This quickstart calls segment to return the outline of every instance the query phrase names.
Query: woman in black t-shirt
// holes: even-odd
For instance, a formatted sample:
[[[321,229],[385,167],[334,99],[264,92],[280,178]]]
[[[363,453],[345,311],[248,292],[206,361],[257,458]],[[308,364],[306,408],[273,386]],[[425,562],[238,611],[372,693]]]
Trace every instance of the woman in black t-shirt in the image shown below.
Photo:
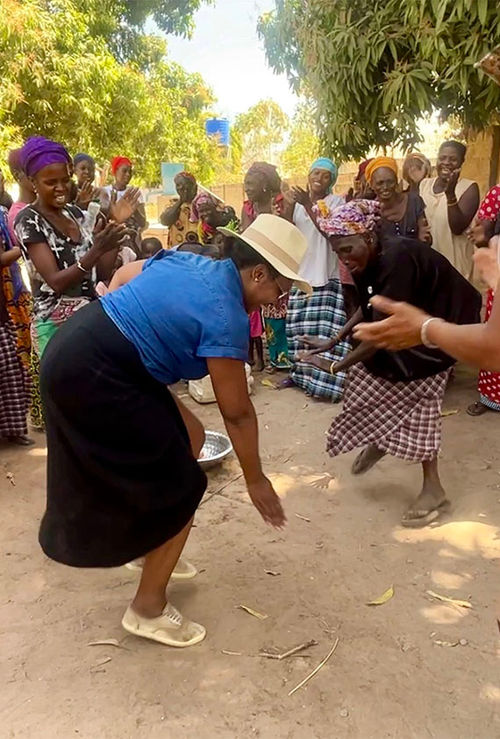
[[[344,410],[333,422],[328,433],[327,450],[332,457],[364,445],[352,468],[353,474],[365,473],[385,454],[423,463],[423,487],[416,501],[403,517],[402,525],[412,527],[425,525],[436,519],[448,503],[439,477],[437,461],[441,438],[441,405],[450,369],[455,360],[429,343],[406,350],[390,352],[380,349],[367,342],[363,342],[343,360],[328,367],[317,354],[323,347],[302,354],[301,359],[334,373],[350,368],[344,399]],[[383,253],[376,232],[380,213],[372,201],[356,200],[337,210],[330,226],[334,247],[340,259],[351,272],[359,293],[361,307],[334,342],[342,339],[360,320],[369,321],[378,320],[379,316],[371,309],[370,299],[374,294],[412,303],[430,314],[458,324],[474,323],[480,320],[481,296],[438,251],[414,240],[396,237],[385,241]]]
[[[418,240],[428,243],[433,243],[425,213],[425,203],[416,191],[402,192],[399,187],[397,162],[391,157],[377,157],[370,162],[366,169],[367,180],[373,190],[380,205],[381,218],[378,227],[382,238],[393,236],[400,236]]]

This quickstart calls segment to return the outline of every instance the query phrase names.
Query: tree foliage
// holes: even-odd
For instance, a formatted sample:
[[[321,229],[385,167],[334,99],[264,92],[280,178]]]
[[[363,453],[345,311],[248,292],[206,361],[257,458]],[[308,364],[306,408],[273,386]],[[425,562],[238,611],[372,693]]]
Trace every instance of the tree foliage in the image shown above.
[[[241,141],[242,152],[241,161],[243,172],[255,161],[268,161],[272,163],[277,163],[278,156],[277,147],[281,145],[289,126],[289,118],[277,103],[270,99],[259,101],[246,112],[237,116],[234,125],[234,131]]]
[[[500,17],[498,0],[346,0],[276,0],[276,10],[260,18],[259,31],[264,40],[269,63],[278,72],[285,72],[296,89],[302,83],[317,105],[317,119],[321,137],[329,152],[342,158],[361,158],[372,147],[400,146],[405,150],[420,140],[417,123],[422,114],[438,109],[445,121],[452,114],[456,115],[464,126],[480,130],[488,125],[500,105],[500,89],[474,68],[474,64],[489,50],[500,43]]]
[[[106,15],[114,5],[134,5],[111,0],[0,0],[0,67],[2,71],[2,94],[0,104],[0,156],[4,158],[7,150],[20,144],[29,135],[43,134],[63,142],[71,152],[86,151],[102,162],[119,153],[129,155],[136,164],[137,180],[149,184],[156,184],[160,178],[160,161],[181,161],[205,182],[211,182],[218,155],[217,145],[204,134],[204,123],[207,109],[213,102],[212,94],[198,74],[190,74],[166,58],[166,43],[160,38],[139,33],[134,36],[135,59],[124,63],[115,56],[103,30],[107,25]],[[163,2],[155,5],[178,5],[183,3]],[[101,33],[95,29],[98,21],[101,25]],[[104,10],[98,18],[98,7]]]
[[[281,156],[281,162],[280,171],[283,176],[288,178],[303,177],[308,173],[311,163],[319,155],[320,145],[314,123],[314,109],[310,103],[302,103],[298,107],[292,121],[287,145]]]
[[[144,24],[151,19],[162,31],[190,37],[194,28],[193,15],[203,4],[212,3],[214,0],[72,0],[78,10],[86,15],[90,34],[103,39],[110,47],[115,55],[122,61],[134,59],[137,52],[141,52]]]

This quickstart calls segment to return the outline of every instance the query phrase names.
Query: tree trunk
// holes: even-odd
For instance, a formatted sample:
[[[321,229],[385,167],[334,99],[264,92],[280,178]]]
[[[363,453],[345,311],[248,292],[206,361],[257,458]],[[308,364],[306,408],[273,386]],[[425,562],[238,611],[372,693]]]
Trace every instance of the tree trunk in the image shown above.
[[[500,125],[494,125],[492,128],[492,142],[490,160],[489,183],[490,188],[499,183],[499,169],[500,145]]]

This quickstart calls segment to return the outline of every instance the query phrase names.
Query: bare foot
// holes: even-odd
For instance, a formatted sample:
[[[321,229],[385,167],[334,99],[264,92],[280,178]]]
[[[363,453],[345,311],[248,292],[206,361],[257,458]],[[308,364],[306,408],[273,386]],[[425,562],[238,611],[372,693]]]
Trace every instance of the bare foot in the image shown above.
[[[356,458],[352,466],[351,471],[352,475],[359,475],[365,473],[375,465],[386,453],[379,449],[374,445],[368,445]]]

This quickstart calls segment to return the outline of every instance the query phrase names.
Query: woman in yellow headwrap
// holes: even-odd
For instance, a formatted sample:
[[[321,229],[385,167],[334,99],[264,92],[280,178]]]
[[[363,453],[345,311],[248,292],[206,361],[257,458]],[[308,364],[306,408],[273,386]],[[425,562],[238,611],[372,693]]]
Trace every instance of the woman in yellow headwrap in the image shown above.
[[[390,157],[381,156],[372,160],[368,165],[365,172],[367,181],[375,193],[376,197],[380,204],[381,210],[380,234],[382,239],[397,236],[417,239],[431,244],[430,230],[425,215],[425,205],[419,194],[413,191],[401,192],[398,181],[398,167],[396,161]]]

